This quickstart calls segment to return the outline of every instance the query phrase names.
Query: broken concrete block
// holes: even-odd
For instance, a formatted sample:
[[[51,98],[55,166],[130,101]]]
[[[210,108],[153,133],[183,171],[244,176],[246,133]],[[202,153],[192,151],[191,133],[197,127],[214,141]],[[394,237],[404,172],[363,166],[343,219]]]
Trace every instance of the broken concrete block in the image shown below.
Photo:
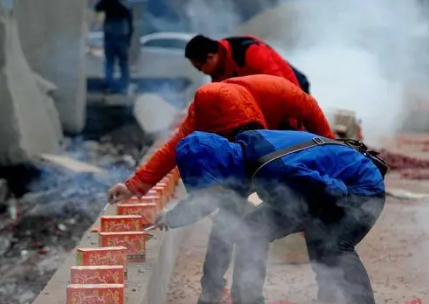
[[[7,198],[9,193],[9,189],[7,181],[4,179],[0,179],[0,203],[5,202]]]
[[[81,173],[98,173],[102,174],[106,172],[101,168],[81,161],[77,160],[65,155],[40,154],[40,156],[43,160],[48,162],[54,165],[68,170],[72,172]]]
[[[139,96],[136,100],[133,111],[134,116],[143,130],[147,133],[155,133],[167,131],[170,127],[179,111],[178,109],[169,103],[160,96],[156,94],[148,93]]]
[[[40,74],[34,73],[35,80],[37,85],[42,93],[42,94],[46,96],[46,103],[47,109],[49,113],[49,117],[53,117],[52,122],[54,124],[54,128],[57,133],[57,137],[62,139],[63,135],[62,128],[59,115],[57,110],[55,106],[55,102],[52,96],[57,89],[56,85],[43,78]]]
[[[19,32],[24,53],[31,68],[48,80],[53,82],[58,86],[58,90],[54,91],[56,104],[64,131],[76,133],[83,129],[85,121],[86,99],[85,56],[85,38],[87,27],[87,0],[37,0],[21,0],[15,2],[14,10],[19,26]]]
[[[21,48],[16,21],[12,12],[0,11],[0,91],[3,99],[0,105],[0,157],[0,164],[7,165],[29,162],[39,153],[57,153],[60,149],[59,143],[62,138],[62,132],[57,114],[51,98],[42,93],[35,77],[26,60]]]

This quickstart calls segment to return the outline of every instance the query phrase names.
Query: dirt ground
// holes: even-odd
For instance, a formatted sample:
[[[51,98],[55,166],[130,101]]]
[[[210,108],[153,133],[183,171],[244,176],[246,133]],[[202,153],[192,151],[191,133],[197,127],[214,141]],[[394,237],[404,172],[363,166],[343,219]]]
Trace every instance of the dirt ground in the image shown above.
[[[428,297],[429,273],[425,265],[428,259],[429,239],[429,223],[426,219],[429,215],[429,201],[405,201],[389,197],[384,212],[374,228],[358,247],[358,251],[364,262],[370,274],[378,303],[403,303],[418,296],[424,302]],[[206,220],[188,236],[176,264],[176,268],[171,281],[168,299],[168,304],[185,304],[196,303],[200,290],[199,282],[210,225],[210,221]],[[265,286],[265,290],[267,301],[288,301],[299,304],[315,303],[316,288],[314,276],[309,264],[295,265],[276,263],[270,259]],[[228,275],[228,282],[231,283],[231,268]]]

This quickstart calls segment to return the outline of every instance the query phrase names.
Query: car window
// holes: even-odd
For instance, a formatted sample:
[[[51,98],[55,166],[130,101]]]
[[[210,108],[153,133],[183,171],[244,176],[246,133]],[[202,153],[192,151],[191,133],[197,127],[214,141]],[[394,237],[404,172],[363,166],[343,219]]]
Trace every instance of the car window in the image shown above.
[[[159,39],[155,39],[149,40],[143,43],[142,46],[145,47],[156,47],[172,49],[180,50],[184,50],[186,46],[187,42],[187,41],[180,39],[176,39],[172,38],[170,39],[166,38],[163,38]]]

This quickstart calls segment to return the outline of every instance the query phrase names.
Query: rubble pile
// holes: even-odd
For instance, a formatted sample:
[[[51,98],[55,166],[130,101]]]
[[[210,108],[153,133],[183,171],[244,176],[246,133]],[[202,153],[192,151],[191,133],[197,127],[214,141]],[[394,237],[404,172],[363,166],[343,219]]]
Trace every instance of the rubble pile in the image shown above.
[[[108,174],[79,173],[62,170],[48,163],[40,162],[35,165],[40,172],[39,177],[27,187],[32,190],[21,197],[17,198],[9,191],[6,180],[0,180],[0,303],[19,304],[26,304],[32,302],[86,231],[95,220],[106,203],[106,191],[114,183],[125,179],[133,172],[140,157],[148,148],[144,146],[140,150],[132,140],[132,132],[126,137],[120,131],[101,137],[99,141],[77,138],[67,138],[64,142],[64,148],[68,156],[103,168]],[[146,140],[146,145],[151,142]]]
[[[392,170],[408,169],[429,169],[429,160],[426,160],[413,157],[396,153],[384,149],[380,151],[380,156],[385,160],[388,165]]]
[[[429,138],[427,134],[404,134],[395,139],[391,147],[380,150],[380,155],[387,163],[391,170],[399,172],[402,178],[411,179],[429,179],[429,159],[426,155],[429,150]]]

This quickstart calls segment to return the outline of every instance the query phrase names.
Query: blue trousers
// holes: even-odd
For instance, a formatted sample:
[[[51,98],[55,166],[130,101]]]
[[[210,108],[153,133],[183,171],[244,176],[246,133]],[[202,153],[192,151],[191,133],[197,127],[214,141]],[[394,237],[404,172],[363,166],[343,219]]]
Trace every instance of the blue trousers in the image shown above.
[[[107,88],[115,90],[126,90],[129,84],[130,79],[129,62],[129,56],[128,52],[129,48],[129,37],[126,35],[112,35],[106,34],[104,39],[105,59],[105,70],[106,84]],[[114,80],[114,75],[115,65],[118,61],[121,77],[117,86]]]

